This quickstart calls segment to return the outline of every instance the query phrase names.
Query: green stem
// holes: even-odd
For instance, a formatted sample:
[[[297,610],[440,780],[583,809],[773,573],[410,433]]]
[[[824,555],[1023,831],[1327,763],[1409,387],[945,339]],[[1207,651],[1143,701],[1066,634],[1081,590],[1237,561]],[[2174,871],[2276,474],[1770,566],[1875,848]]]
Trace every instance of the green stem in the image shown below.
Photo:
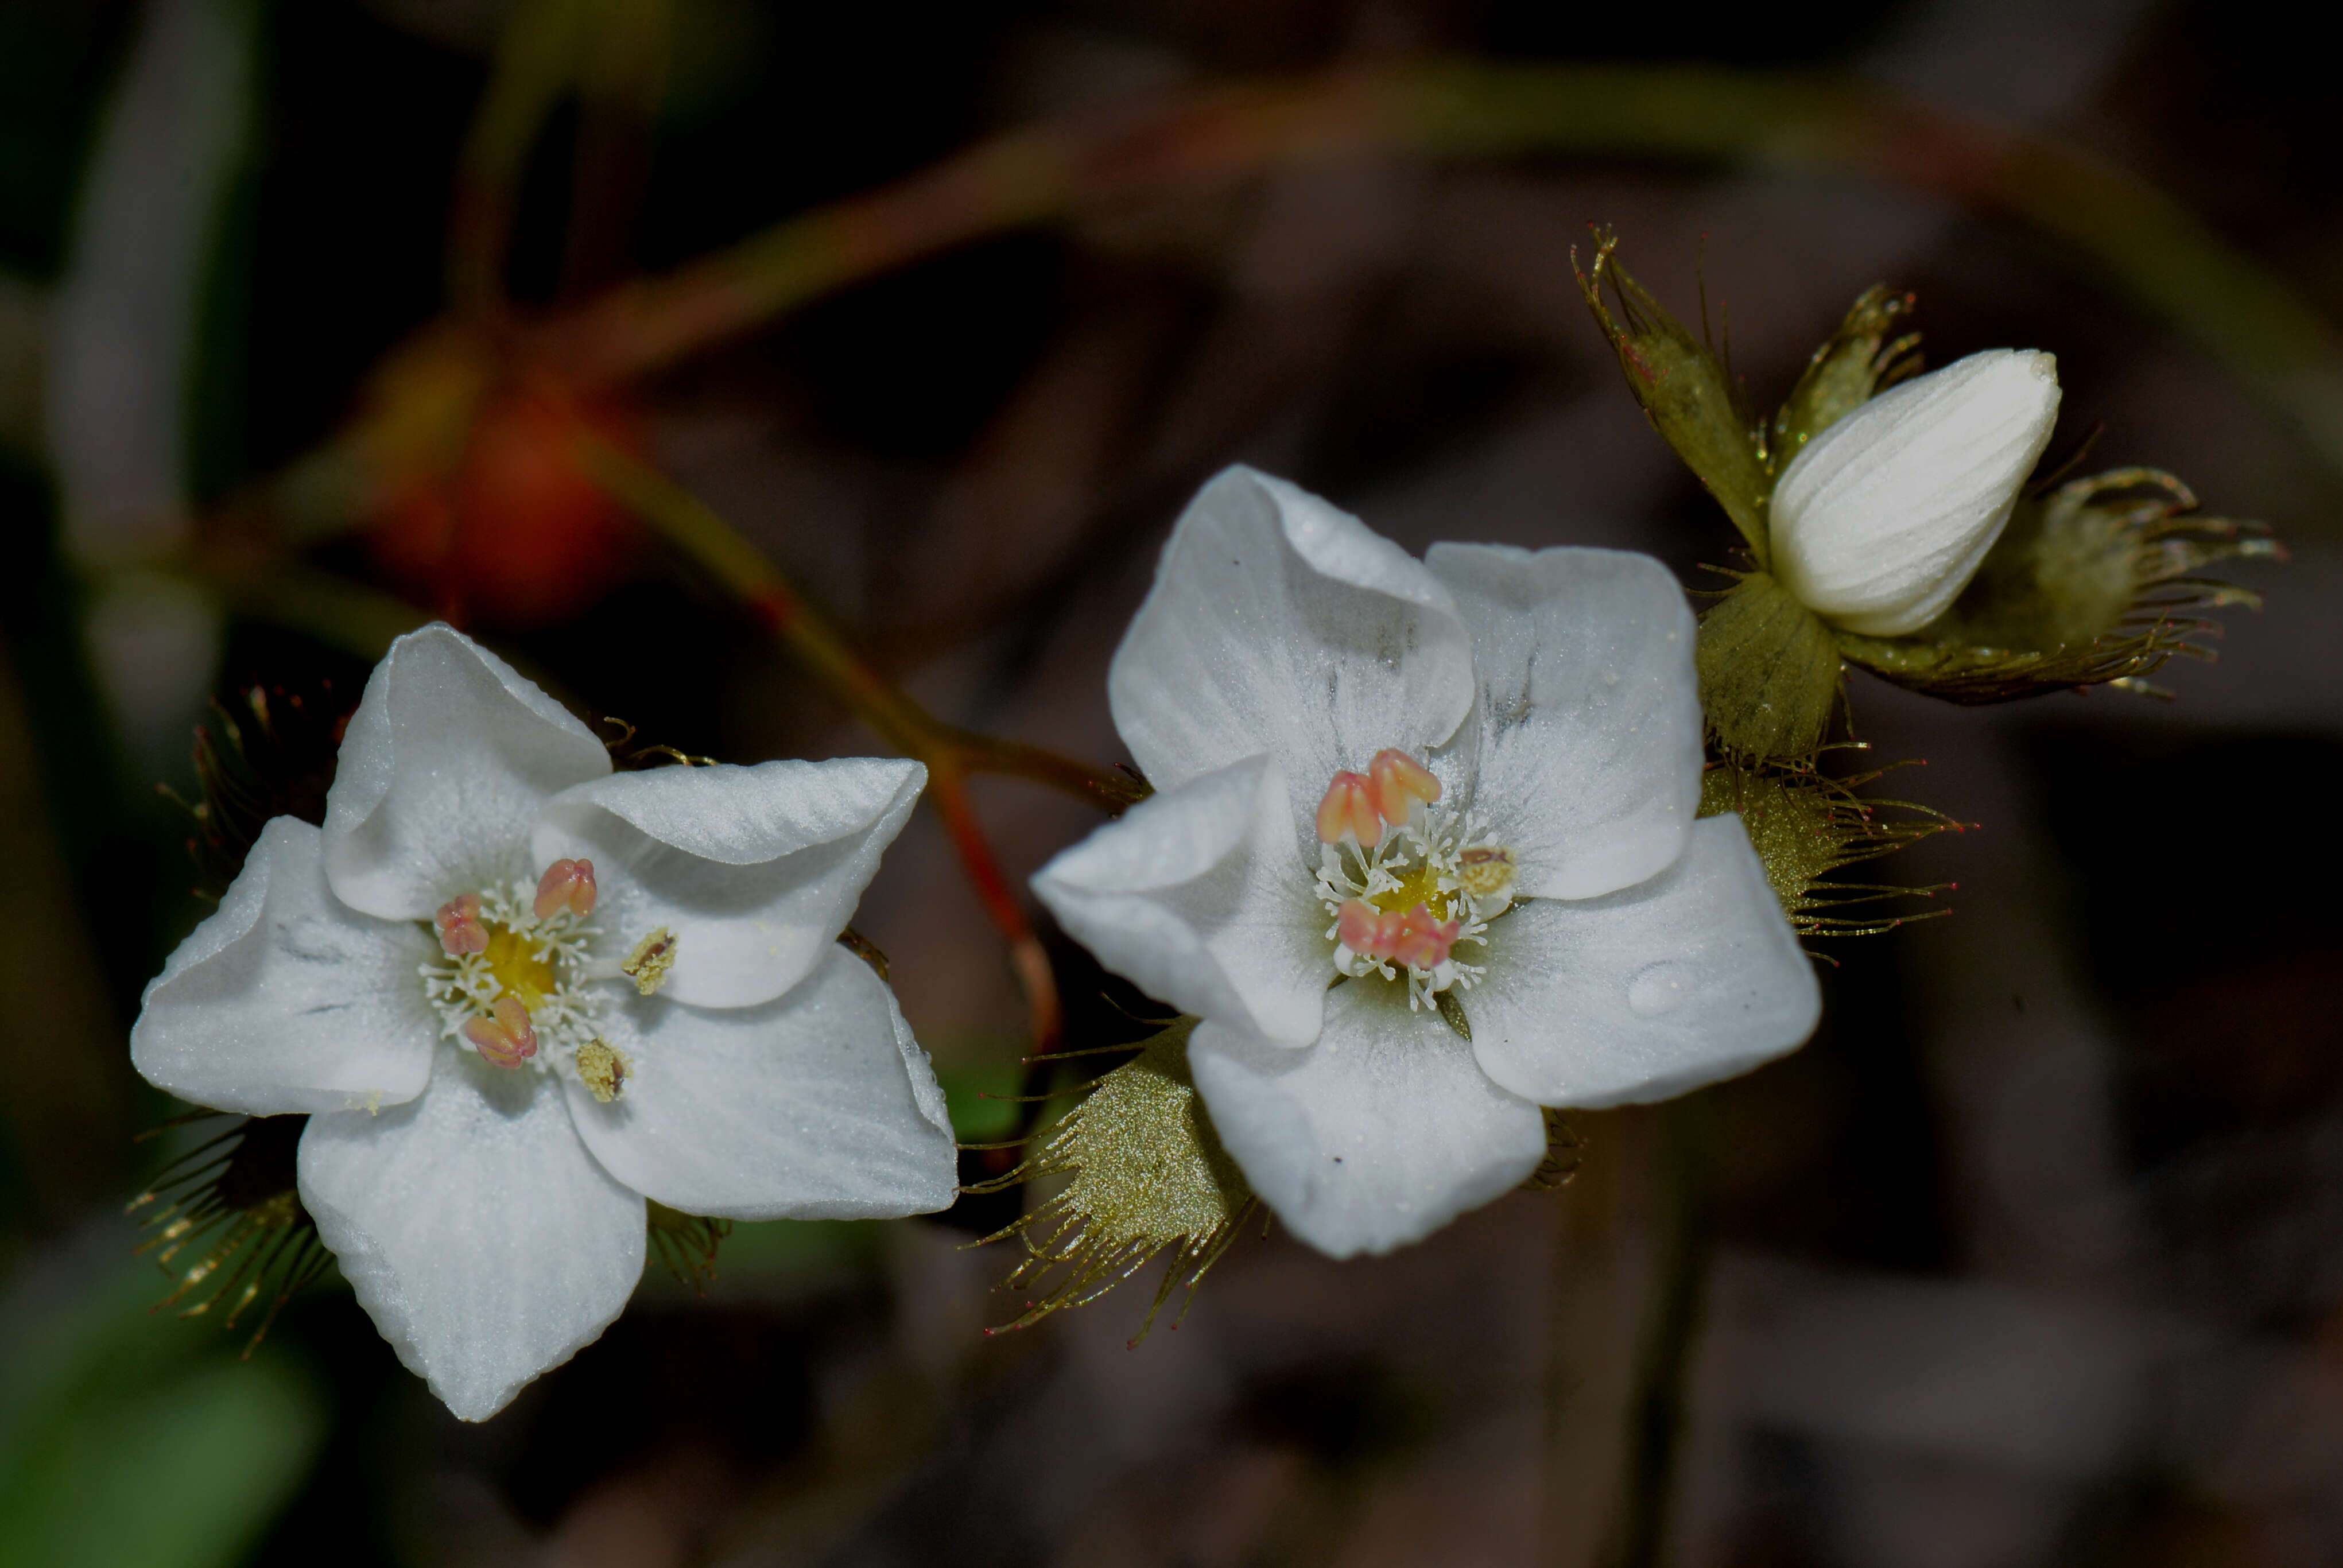
[[[1625,1422],[1624,1465],[1615,1551],[1609,1555],[1619,1568],[1657,1568],[1664,1560],[1686,1417],[1685,1389],[1690,1362],[1698,1342],[1715,1226],[1715,1109],[1708,1096],[1696,1095],[1668,1103],[1656,1112],[1654,1226],[1658,1257]]]

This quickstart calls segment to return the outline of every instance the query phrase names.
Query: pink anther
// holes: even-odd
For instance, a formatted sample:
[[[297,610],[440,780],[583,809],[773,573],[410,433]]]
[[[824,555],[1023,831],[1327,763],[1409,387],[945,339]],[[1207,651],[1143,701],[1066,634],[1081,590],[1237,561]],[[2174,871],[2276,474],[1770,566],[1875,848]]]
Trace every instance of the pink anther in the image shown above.
[[[591,859],[557,859],[543,872],[533,903],[534,914],[542,921],[566,907],[581,918],[590,915],[596,904],[598,891]]]
[[[1395,920],[1398,925],[1388,955],[1395,961],[1415,969],[1432,970],[1446,961],[1463,930],[1460,920],[1441,920],[1434,917],[1424,903],[1419,902]]]
[[[1337,914],[1337,935],[1343,947],[1363,957],[1428,970],[1446,962],[1462,931],[1462,920],[1436,919],[1423,901],[1403,912],[1383,912],[1360,900],[1349,900],[1341,906]]]
[[[1360,900],[1344,900],[1337,912],[1338,937],[1342,946],[1362,956],[1379,960],[1385,956],[1396,934],[1399,917],[1383,913]]]
[[[477,894],[466,893],[442,905],[435,913],[434,921],[443,950],[451,958],[485,951],[488,942],[488,934],[479,921],[481,904]]]
[[[1406,822],[1413,801],[1433,802],[1440,799],[1443,788],[1438,779],[1407,752],[1395,749],[1384,749],[1371,760],[1369,774],[1375,808],[1383,818],[1395,827]]]
[[[1381,840],[1383,826],[1373,801],[1373,787],[1367,776],[1353,771],[1337,771],[1322,799],[1316,813],[1316,829],[1321,840],[1330,845],[1338,843],[1346,832],[1352,834],[1363,849],[1372,849]]]
[[[492,1006],[492,1018],[476,1018],[464,1023],[462,1031],[485,1060],[495,1067],[515,1069],[537,1052],[538,1040],[527,1009],[516,999],[508,995],[498,997]]]

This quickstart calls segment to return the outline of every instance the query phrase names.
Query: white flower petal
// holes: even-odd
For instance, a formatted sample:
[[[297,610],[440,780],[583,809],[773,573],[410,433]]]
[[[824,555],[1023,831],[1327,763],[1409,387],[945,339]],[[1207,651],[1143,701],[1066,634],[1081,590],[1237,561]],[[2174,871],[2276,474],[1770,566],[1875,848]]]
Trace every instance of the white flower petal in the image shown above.
[[[660,925],[677,932],[676,960],[659,994],[668,1000],[713,1008],[752,1006],[773,1000],[805,977],[843,929],[889,845],[910,815],[926,779],[924,766],[901,759],[843,759],[826,761],[773,761],[753,766],[673,767],[614,775],[572,789],[548,804],[531,840],[535,868],[564,857],[593,859],[600,898],[594,919],[618,953]]]
[[[1284,767],[1301,840],[1314,843],[1311,815],[1336,769],[1361,769],[1384,747],[1421,752],[1448,739],[1473,702],[1470,642],[1444,587],[1418,561],[1348,515],[1288,483],[1239,466],[1206,484],[1174,527],[1151,590],[1111,662],[1108,688],[1116,727],[1147,779],[1164,790],[1269,749]]]
[[[606,748],[582,723],[498,658],[443,624],[401,637],[372,674],[341,746],[325,826],[327,875],[337,897],[355,909],[387,919],[424,919],[455,895],[525,875],[528,832],[544,801],[563,789],[611,770]]]
[[[1049,862],[1033,879],[1033,888],[1064,929],[1111,970],[1176,1008],[1253,1033],[1299,1045],[1317,1037],[1331,967],[1323,931],[1329,921],[1295,849],[1285,778],[1274,757],[1258,755],[1151,797]]]
[[[1802,1045],[1819,1020],[1820,997],[1812,965],[1783,915],[1738,816],[1725,815],[1695,822],[1685,854],[1657,879],[1600,899],[1583,901],[1541,900],[1520,906],[1490,927],[1485,979],[1463,997],[1479,1061],[1490,1077],[1517,1093],[1544,1104],[1594,1108],[1658,1101],[1744,1071]]]
[[[1657,874],[1681,853],[1698,806],[1702,765],[1702,720],[1694,661],[1694,623],[1680,586],[1666,568],[1646,555],[1592,548],[1523,549],[1444,543],[1433,547],[1427,564],[1451,588],[1473,638],[1478,704],[1455,749],[1473,748],[1471,801],[1517,859],[1517,891],[1526,897],[1583,899],[1614,891]]]
[[[1773,572],[1802,603],[1852,632],[1884,637],[1915,632],[1942,613],[1966,586],[2007,522],[2014,502],[2050,438],[2060,398],[2054,357],[2038,351],[2002,349],[1976,354],[1874,397],[1817,435],[1781,475],[1770,504]]]
[[[944,1209],[954,1200],[956,1146],[931,1067],[901,1018],[888,988],[863,961],[833,943],[809,976],[779,1000],[755,1009],[703,1010],[652,1000],[630,999],[628,1026],[607,1037],[633,1059],[619,1098],[604,1105],[576,1082],[568,1087],[572,1114],[586,1145],[619,1182],[687,1212],[747,1220],[890,1217]]]
[[[522,1386],[592,1342],[622,1311],[640,1275],[646,1249],[644,1201],[608,1174],[580,1142],[553,1077],[535,1070],[500,1071],[450,1046],[438,1050],[431,1086],[411,1103],[375,1114],[347,1111],[312,1119],[298,1154],[299,1195],[377,1329],[459,1419],[483,1421],[508,1403]]]
[[[130,1039],[134,1065],[151,1082],[195,1104],[256,1114],[337,1111],[412,1100],[428,1080],[437,1025],[416,970],[437,950],[421,927],[362,915],[339,903],[326,883],[320,830],[290,817],[269,820],[218,909],[182,942],[147,989]]]
[[[1315,1046],[1300,1052],[1242,1038],[1210,1022],[1199,1026],[1190,1042],[1190,1063],[1216,1131],[1258,1194],[1297,1236],[1332,1257],[1385,1252],[1423,1238],[1452,1219],[1502,1194],[1534,1171],[1546,1150],[1539,1108],[1489,1081],[1468,1047],[1434,1011],[1408,1010],[1404,987],[1370,979],[1352,981],[1327,993],[1325,1026]]]

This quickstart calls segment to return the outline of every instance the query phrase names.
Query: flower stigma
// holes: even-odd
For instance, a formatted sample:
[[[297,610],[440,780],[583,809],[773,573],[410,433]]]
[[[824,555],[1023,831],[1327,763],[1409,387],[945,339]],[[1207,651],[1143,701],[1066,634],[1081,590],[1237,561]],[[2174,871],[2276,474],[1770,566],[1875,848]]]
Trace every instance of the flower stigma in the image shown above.
[[[1434,813],[1443,788],[1428,768],[1403,749],[1387,749],[1376,754],[1365,773],[1337,772],[1316,814],[1321,848],[1315,890],[1332,923],[1323,934],[1335,943],[1330,960],[1340,976],[1405,980],[1412,1008],[1424,1007],[1450,987],[1469,988],[1485,970],[1453,956],[1458,945],[1483,943],[1487,922],[1510,905],[1515,861],[1511,850],[1493,842],[1473,814]]]

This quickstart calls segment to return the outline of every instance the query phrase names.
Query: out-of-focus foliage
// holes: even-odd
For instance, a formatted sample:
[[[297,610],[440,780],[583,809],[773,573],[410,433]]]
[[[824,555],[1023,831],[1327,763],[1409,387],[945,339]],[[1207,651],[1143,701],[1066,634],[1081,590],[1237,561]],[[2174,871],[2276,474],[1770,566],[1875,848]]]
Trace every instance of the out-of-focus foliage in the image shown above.
[[[31,1321],[10,1324],[10,1352],[0,1366],[0,1539],[8,1561],[61,1568],[224,1568],[240,1562],[300,1486],[324,1442],[331,1412],[299,1361],[266,1352],[239,1362],[216,1334],[150,1316],[155,1280],[149,1267],[110,1263],[39,1304],[15,1303]]]

